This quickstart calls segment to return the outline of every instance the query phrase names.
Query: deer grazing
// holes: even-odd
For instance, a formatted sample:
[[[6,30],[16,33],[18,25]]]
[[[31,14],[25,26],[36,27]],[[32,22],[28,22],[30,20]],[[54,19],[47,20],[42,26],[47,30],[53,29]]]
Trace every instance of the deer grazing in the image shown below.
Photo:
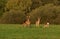
[[[24,27],[29,27],[30,25],[30,16],[27,16],[27,18],[25,22],[23,23]]]
[[[47,22],[44,26],[44,28],[49,27],[49,22]]]
[[[40,22],[40,18],[38,18],[35,24],[36,24],[36,27],[39,27]]]

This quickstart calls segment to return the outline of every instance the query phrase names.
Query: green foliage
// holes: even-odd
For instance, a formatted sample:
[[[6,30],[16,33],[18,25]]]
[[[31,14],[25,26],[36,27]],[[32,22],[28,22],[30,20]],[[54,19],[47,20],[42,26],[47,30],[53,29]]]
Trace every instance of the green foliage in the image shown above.
[[[15,10],[12,10],[3,14],[1,22],[4,23],[11,23],[9,24],[14,23],[12,24],[16,23],[14,24],[18,23],[21,23],[25,20],[26,16],[23,12]]]
[[[8,1],[6,5],[5,9],[9,11],[10,10],[12,9],[24,11],[26,12],[28,8],[28,11],[32,3],[31,0],[8,0]]]
[[[60,6],[59,6],[57,7],[56,8],[56,19],[54,21],[55,24],[60,24]]]
[[[37,8],[30,13],[31,19],[34,22],[34,19],[36,21],[36,20],[39,17],[41,18],[41,23],[46,23],[46,22],[50,22],[52,25],[56,21],[60,20],[58,19],[59,17],[56,16],[60,16],[60,15],[58,15],[60,13],[60,10],[59,10],[60,8],[59,8],[60,6],[58,7],[57,6],[54,6],[54,4],[47,4],[45,6],[40,6],[39,8]],[[57,18],[58,20],[55,20]],[[55,21],[54,20],[55,20]]]
[[[53,3],[58,6],[59,4],[60,6],[60,0],[54,0]]]
[[[2,17],[3,22],[1,23],[22,23],[24,21],[26,16],[25,13],[27,13],[27,10],[30,10],[30,7],[32,3],[31,0],[8,0],[5,7],[5,12]]]
[[[34,9],[40,7],[38,6],[42,6],[43,2],[42,4],[41,0],[32,0],[32,4],[31,9]]]
[[[35,21],[37,20],[38,17],[41,18],[41,23],[45,23],[45,22],[49,21],[51,24],[60,24],[60,21],[57,21],[60,20],[59,17],[60,17],[59,13],[60,14],[60,0],[0,0],[0,20],[5,19],[3,21],[4,21],[8,19],[11,20],[11,18],[13,18],[13,20],[12,20],[13,22],[12,23],[22,23],[23,22],[23,20],[20,21],[19,22],[13,21],[13,20],[15,20],[16,17],[15,15],[19,14],[20,16],[17,17],[17,18],[19,18],[19,21],[22,16],[22,19],[24,18],[25,19],[25,17],[24,16],[30,15],[31,17],[30,19],[31,20],[31,23],[35,23]],[[6,21],[7,23],[11,23],[11,21],[9,22]],[[15,18],[10,16],[13,16],[14,14]],[[10,14],[13,14],[13,15]],[[16,14],[16,13],[18,13]],[[19,11],[20,11],[20,12]],[[10,18],[11,17],[11,18]]]
[[[4,11],[5,3],[6,5],[7,0],[0,0],[0,17],[1,17]]]

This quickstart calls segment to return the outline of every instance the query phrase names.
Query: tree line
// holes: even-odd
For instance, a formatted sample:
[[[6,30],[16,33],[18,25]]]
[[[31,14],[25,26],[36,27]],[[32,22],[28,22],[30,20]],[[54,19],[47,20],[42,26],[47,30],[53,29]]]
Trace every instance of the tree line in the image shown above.
[[[49,22],[52,24],[60,24],[60,0],[0,0],[0,23],[2,23],[6,24],[4,23],[9,24],[19,24],[23,23],[26,19],[26,16],[30,16],[30,20],[33,25],[34,23],[37,19],[38,17],[41,18],[41,22],[40,20],[41,24],[42,24],[48,21]]]

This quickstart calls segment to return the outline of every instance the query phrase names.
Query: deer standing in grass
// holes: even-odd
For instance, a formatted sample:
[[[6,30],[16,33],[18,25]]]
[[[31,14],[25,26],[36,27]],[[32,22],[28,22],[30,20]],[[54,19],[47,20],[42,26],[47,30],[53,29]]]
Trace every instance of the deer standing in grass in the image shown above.
[[[30,16],[27,16],[27,18],[25,22],[23,23],[24,25],[24,27],[29,27],[30,25]]]
[[[40,18],[38,18],[36,22],[36,27],[39,27],[40,22]]]

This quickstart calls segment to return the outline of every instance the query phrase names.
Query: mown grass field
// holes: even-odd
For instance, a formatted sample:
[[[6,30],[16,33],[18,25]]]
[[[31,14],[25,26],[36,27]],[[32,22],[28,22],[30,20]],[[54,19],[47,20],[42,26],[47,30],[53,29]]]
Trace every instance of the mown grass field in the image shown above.
[[[31,27],[20,27],[23,25],[17,24],[0,24],[0,39],[60,39],[60,25],[50,25],[50,27],[48,28],[43,28],[43,25],[39,25],[41,26],[38,28],[35,27],[35,25],[31,25]]]

